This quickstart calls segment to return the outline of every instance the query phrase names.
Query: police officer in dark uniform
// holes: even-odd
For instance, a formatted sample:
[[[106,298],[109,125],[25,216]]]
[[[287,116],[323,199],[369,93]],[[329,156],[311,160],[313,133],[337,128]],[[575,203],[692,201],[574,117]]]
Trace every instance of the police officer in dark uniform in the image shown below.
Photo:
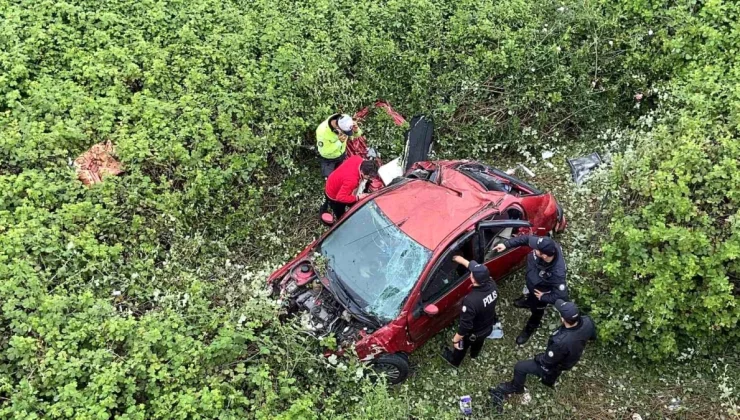
[[[560,314],[562,325],[552,333],[545,352],[537,355],[532,360],[518,361],[514,368],[514,376],[512,381],[502,383],[496,388],[491,388],[490,392],[494,406],[500,413],[502,409],[503,401],[506,396],[513,393],[522,394],[527,375],[538,376],[543,384],[552,387],[562,372],[571,369],[580,360],[588,341],[596,339],[596,326],[589,316],[581,316],[575,303],[557,300],[554,305]]]
[[[530,309],[531,313],[530,317],[521,333],[516,339],[517,345],[524,345],[539,326],[547,305],[552,304],[559,299],[568,300],[568,291],[566,281],[566,265],[560,245],[551,238],[531,235],[522,235],[508,240],[493,249],[499,253],[506,249],[526,245],[534,250],[527,256],[526,281],[525,294],[514,302],[515,307]]]
[[[475,358],[479,355],[487,336],[491,333],[494,325],[498,321],[495,308],[498,296],[497,285],[492,279],[486,266],[473,260],[469,261],[461,256],[454,256],[453,261],[467,267],[471,274],[472,290],[464,299],[457,332],[453,338],[453,350],[445,347],[442,357],[454,367],[458,367],[462,362],[469,348],[471,353],[470,357]]]

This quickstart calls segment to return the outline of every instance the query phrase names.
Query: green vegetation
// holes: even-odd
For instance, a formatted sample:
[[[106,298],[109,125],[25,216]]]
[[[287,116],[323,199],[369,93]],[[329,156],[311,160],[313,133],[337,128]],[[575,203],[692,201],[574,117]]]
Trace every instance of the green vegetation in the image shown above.
[[[721,353],[739,342],[738,322],[740,315],[740,145],[737,138],[740,125],[740,71],[735,52],[740,40],[740,27],[728,25],[740,18],[740,6],[710,1],[698,10],[674,10],[675,18],[684,23],[665,45],[680,58],[681,73],[654,94],[662,100],[656,112],[644,117],[641,127],[632,132],[636,148],[617,159],[610,181],[604,188],[610,192],[608,234],[603,243],[601,256],[594,261],[599,280],[591,288],[596,316],[602,319],[603,339],[626,345],[634,353],[656,359],[679,356],[682,360],[694,354]]]
[[[630,400],[644,412],[666,413],[649,405],[652,393],[634,395],[626,378],[618,387],[607,376],[627,378],[650,358],[667,364],[661,371],[645,369],[636,382],[652,389],[675,389],[665,377],[674,368],[687,403],[683,415],[737,414],[737,360],[729,354],[737,343],[740,236],[738,220],[740,97],[737,61],[739,5],[729,2],[568,2],[509,0],[486,2],[440,0],[268,1],[0,0],[0,418],[306,418],[319,417],[374,418],[454,416],[454,405],[435,394],[456,395],[439,376],[449,374],[433,360],[440,337],[413,359],[421,364],[418,377],[396,390],[372,382],[357,362],[317,357],[319,346],[292,326],[275,323],[275,307],[262,293],[265,276],[321,230],[315,219],[321,189],[311,138],[314,127],[332,111],[354,111],[382,97],[403,114],[431,113],[435,118],[441,157],[477,157],[504,167],[503,151],[516,160],[539,161],[539,152],[555,149],[562,156],[593,150],[615,152],[614,166],[585,191],[568,186],[565,172],[532,180],[563,198],[572,224],[563,241],[568,252],[572,289],[601,325],[602,342],[583,368],[595,375],[589,383],[569,373],[555,395],[584,417],[619,417]],[[87,189],[67,164],[94,143],[112,140],[126,172]],[[371,142],[390,154],[398,151],[398,131],[380,114],[367,124]],[[597,384],[616,394],[614,412],[574,403],[571,396]],[[540,335],[526,349],[486,350],[486,360],[505,370],[545,339]],[[555,405],[515,408],[518,417],[575,417]],[[487,384],[466,364],[459,386],[482,392]],[[514,334],[517,316],[505,313],[507,340]],[[501,381],[508,373],[496,370],[486,382]],[[692,365],[677,367],[675,358]]]

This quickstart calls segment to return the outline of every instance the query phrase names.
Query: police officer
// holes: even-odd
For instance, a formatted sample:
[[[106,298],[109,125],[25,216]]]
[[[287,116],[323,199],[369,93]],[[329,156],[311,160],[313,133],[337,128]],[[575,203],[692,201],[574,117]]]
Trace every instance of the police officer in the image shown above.
[[[319,125],[316,130],[317,147],[319,154],[322,177],[327,178],[346,158],[346,149],[348,140],[355,139],[361,136],[362,132],[352,117],[346,114],[333,114]]]
[[[454,367],[458,367],[463,360],[469,348],[471,352],[470,357],[475,358],[479,355],[486,338],[490,334],[497,319],[495,308],[498,296],[497,285],[492,279],[486,266],[473,260],[469,261],[461,256],[454,256],[453,261],[468,268],[471,274],[472,290],[464,299],[457,332],[452,340],[453,350],[445,347],[442,357]]]
[[[523,235],[509,239],[493,248],[496,252],[502,252],[506,249],[526,245],[534,250],[527,256],[526,281],[525,294],[514,302],[515,307],[530,309],[531,314],[523,330],[516,339],[517,345],[524,345],[539,326],[547,305],[552,304],[558,299],[568,300],[568,291],[566,281],[566,266],[561,247],[551,237],[540,237],[532,235]]]
[[[552,387],[562,372],[570,369],[578,363],[585,349],[588,340],[596,340],[596,329],[593,321],[587,316],[581,316],[575,303],[557,300],[554,305],[560,314],[562,325],[552,333],[545,352],[537,355],[533,359],[519,362],[515,365],[513,381],[501,383],[498,387],[489,390],[495,408],[501,413],[504,398],[508,395],[514,393],[520,394],[524,391],[524,387],[527,375],[538,376],[543,384]]]

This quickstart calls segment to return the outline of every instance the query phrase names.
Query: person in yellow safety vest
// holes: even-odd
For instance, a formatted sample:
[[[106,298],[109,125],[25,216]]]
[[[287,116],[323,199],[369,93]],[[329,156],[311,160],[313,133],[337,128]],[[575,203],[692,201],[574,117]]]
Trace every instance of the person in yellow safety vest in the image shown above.
[[[317,147],[320,157],[322,176],[326,179],[346,158],[346,144],[347,140],[356,138],[361,136],[362,132],[350,116],[346,114],[334,114],[320,124],[316,130]]]

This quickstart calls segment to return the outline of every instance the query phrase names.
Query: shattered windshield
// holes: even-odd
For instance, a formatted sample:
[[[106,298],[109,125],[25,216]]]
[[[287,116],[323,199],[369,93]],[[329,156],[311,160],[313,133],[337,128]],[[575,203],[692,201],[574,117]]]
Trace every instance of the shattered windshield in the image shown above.
[[[364,310],[384,321],[389,322],[397,317],[401,306],[433,253],[408,236],[389,220],[373,201],[363,206],[323,241],[320,250],[337,276]]]

